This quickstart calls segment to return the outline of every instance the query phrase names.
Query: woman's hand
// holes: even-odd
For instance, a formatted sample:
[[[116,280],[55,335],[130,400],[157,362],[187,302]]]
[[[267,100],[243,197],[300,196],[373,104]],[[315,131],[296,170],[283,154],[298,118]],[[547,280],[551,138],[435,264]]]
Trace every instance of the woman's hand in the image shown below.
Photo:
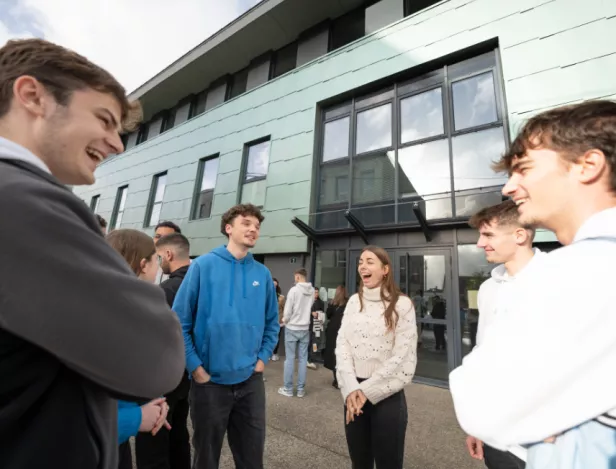
[[[151,401],[145,405],[141,406],[141,411],[142,415],[141,424],[139,428],[139,432],[151,432],[155,428],[157,423],[159,420],[162,413],[162,404],[165,404],[165,398],[160,398]]]
[[[367,400],[366,396],[364,394],[362,390],[357,390],[348,395],[346,402],[347,410],[346,424],[349,424],[352,420],[353,422],[355,417],[363,413],[362,409]]]

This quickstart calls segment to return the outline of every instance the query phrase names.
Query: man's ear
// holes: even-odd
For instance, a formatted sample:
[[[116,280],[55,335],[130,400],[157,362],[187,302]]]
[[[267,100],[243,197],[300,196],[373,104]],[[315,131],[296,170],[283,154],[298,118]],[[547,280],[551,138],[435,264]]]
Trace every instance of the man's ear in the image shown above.
[[[527,230],[521,227],[518,227],[514,232],[515,239],[517,244],[519,245],[523,245],[527,243],[529,239],[529,234]]]
[[[596,149],[592,149],[587,151],[572,165],[580,182],[584,184],[591,184],[597,181],[607,172],[609,172],[609,167],[607,166],[606,155],[600,150]]]
[[[41,83],[35,78],[31,76],[25,75],[17,78],[13,85],[13,98],[19,107],[26,110],[30,115],[38,117],[43,117],[48,110],[50,102],[49,100],[50,96]]]

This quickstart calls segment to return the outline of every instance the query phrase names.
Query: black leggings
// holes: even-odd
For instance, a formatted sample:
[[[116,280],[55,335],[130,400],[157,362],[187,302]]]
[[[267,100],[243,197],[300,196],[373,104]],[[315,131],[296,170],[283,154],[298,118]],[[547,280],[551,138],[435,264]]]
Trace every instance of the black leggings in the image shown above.
[[[356,417],[353,421],[346,425],[346,405],[344,411],[346,437],[353,469],[373,469],[376,462],[376,469],[403,469],[405,437],[408,419],[407,408],[404,391],[401,391],[374,405],[367,401],[363,408],[363,413]]]

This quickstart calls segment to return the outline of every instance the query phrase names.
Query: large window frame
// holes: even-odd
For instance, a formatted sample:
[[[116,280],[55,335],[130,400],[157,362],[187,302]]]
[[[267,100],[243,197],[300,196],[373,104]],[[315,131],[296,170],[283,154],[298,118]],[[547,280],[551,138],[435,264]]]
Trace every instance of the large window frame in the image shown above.
[[[126,203],[129,185],[125,185],[118,188],[110,221],[109,226],[109,231],[113,230],[120,227],[126,207]]]
[[[99,194],[92,197],[90,203],[90,208],[95,215],[96,213],[97,215],[100,202],[100,198],[101,198],[100,194]]]
[[[320,228],[330,231],[349,229],[342,215],[345,210],[358,209],[376,205],[383,206],[390,204],[394,206],[394,219],[386,223],[370,225],[374,227],[405,223],[400,218],[400,205],[409,202],[400,192],[400,178],[399,151],[409,147],[444,140],[448,141],[450,181],[449,189],[443,195],[451,201],[451,216],[441,220],[455,220],[468,218],[468,215],[456,215],[456,198],[494,192],[494,188],[503,186],[501,184],[473,189],[456,191],[455,184],[453,145],[454,138],[487,130],[502,128],[505,148],[509,145],[508,125],[499,55],[497,47],[492,49],[461,61],[451,62],[426,73],[400,80],[389,86],[382,86],[372,93],[363,93],[343,102],[322,108],[318,149],[317,177],[315,178],[317,215],[323,217],[330,213],[339,212],[339,226]],[[491,72],[494,83],[494,104],[496,108],[496,121],[460,129],[455,128],[453,90],[455,84],[474,77],[478,77]],[[393,152],[395,156],[394,169],[394,196],[392,201],[385,200],[369,204],[354,204],[354,163],[388,151]],[[435,90],[441,89],[443,131],[438,134],[402,143],[402,100]],[[376,150],[358,154],[356,150],[357,117],[359,113],[392,103],[391,121],[392,145]],[[348,164],[349,192],[348,201],[341,203],[321,204],[324,168]],[[348,117],[350,121],[348,156],[324,161],[326,125]]]
[[[191,211],[191,220],[202,220],[211,218],[211,213],[213,204],[215,187],[219,171],[220,157],[219,153],[203,158],[199,161]],[[216,171],[216,175],[214,175],[214,185],[210,188],[203,189],[203,179],[206,174],[205,169],[206,171],[207,162],[218,160]],[[207,215],[205,217],[201,212],[201,206],[200,201],[203,196],[208,196],[211,195],[210,209]]]
[[[152,184],[146,212],[146,216],[144,222],[144,228],[149,228],[157,225],[160,220],[160,211],[158,211],[158,218],[155,220],[152,218],[157,206],[162,207],[167,186],[167,177],[168,173],[166,172],[159,173],[153,176]],[[164,177],[164,188],[159,201],[157,198],[158,188]]]

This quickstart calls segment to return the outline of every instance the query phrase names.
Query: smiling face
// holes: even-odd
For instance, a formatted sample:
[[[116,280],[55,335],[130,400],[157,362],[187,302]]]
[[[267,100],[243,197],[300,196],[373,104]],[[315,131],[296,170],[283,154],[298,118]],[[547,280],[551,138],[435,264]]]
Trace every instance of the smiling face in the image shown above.
[[[361,255],[359,261],[358,272],[362,281],[364,286],[370,289],[380,287],[386,275],[389,273],[390,269],[388,265],[384,265],[378,257],[377,255],[370,251],[366,250]]]
[[[484,250],[486,256],[486,260],[491,263],[504,263],[509,261],[514,258],[519,246],[525,244],[528,240],[529,236],[527,231],[521,227],[517,226],[507,225],[500,226],[494,219],[489,223],[485,223],[479,227],[479,238],[477,244],[478,247]]]
[[[229,237],[229,241],[238,246],[249,249],[254,247],[259,237],[260,229],[260,223],[257,217],[249,215],[245,216],[239,215],[226,225],[225,230]]]
[[[521,158],[515,158],[512,164],[511,175],[503,190],[503,194],[512,198],[518,207],[520,223],[526,225],[534,225],[553,230],[557,229],[568,216],[570,207],[579,203],[575,198],[579,188],[573,171],[575,164],[568,162],[555,151],[543,148],[529,149]]]

